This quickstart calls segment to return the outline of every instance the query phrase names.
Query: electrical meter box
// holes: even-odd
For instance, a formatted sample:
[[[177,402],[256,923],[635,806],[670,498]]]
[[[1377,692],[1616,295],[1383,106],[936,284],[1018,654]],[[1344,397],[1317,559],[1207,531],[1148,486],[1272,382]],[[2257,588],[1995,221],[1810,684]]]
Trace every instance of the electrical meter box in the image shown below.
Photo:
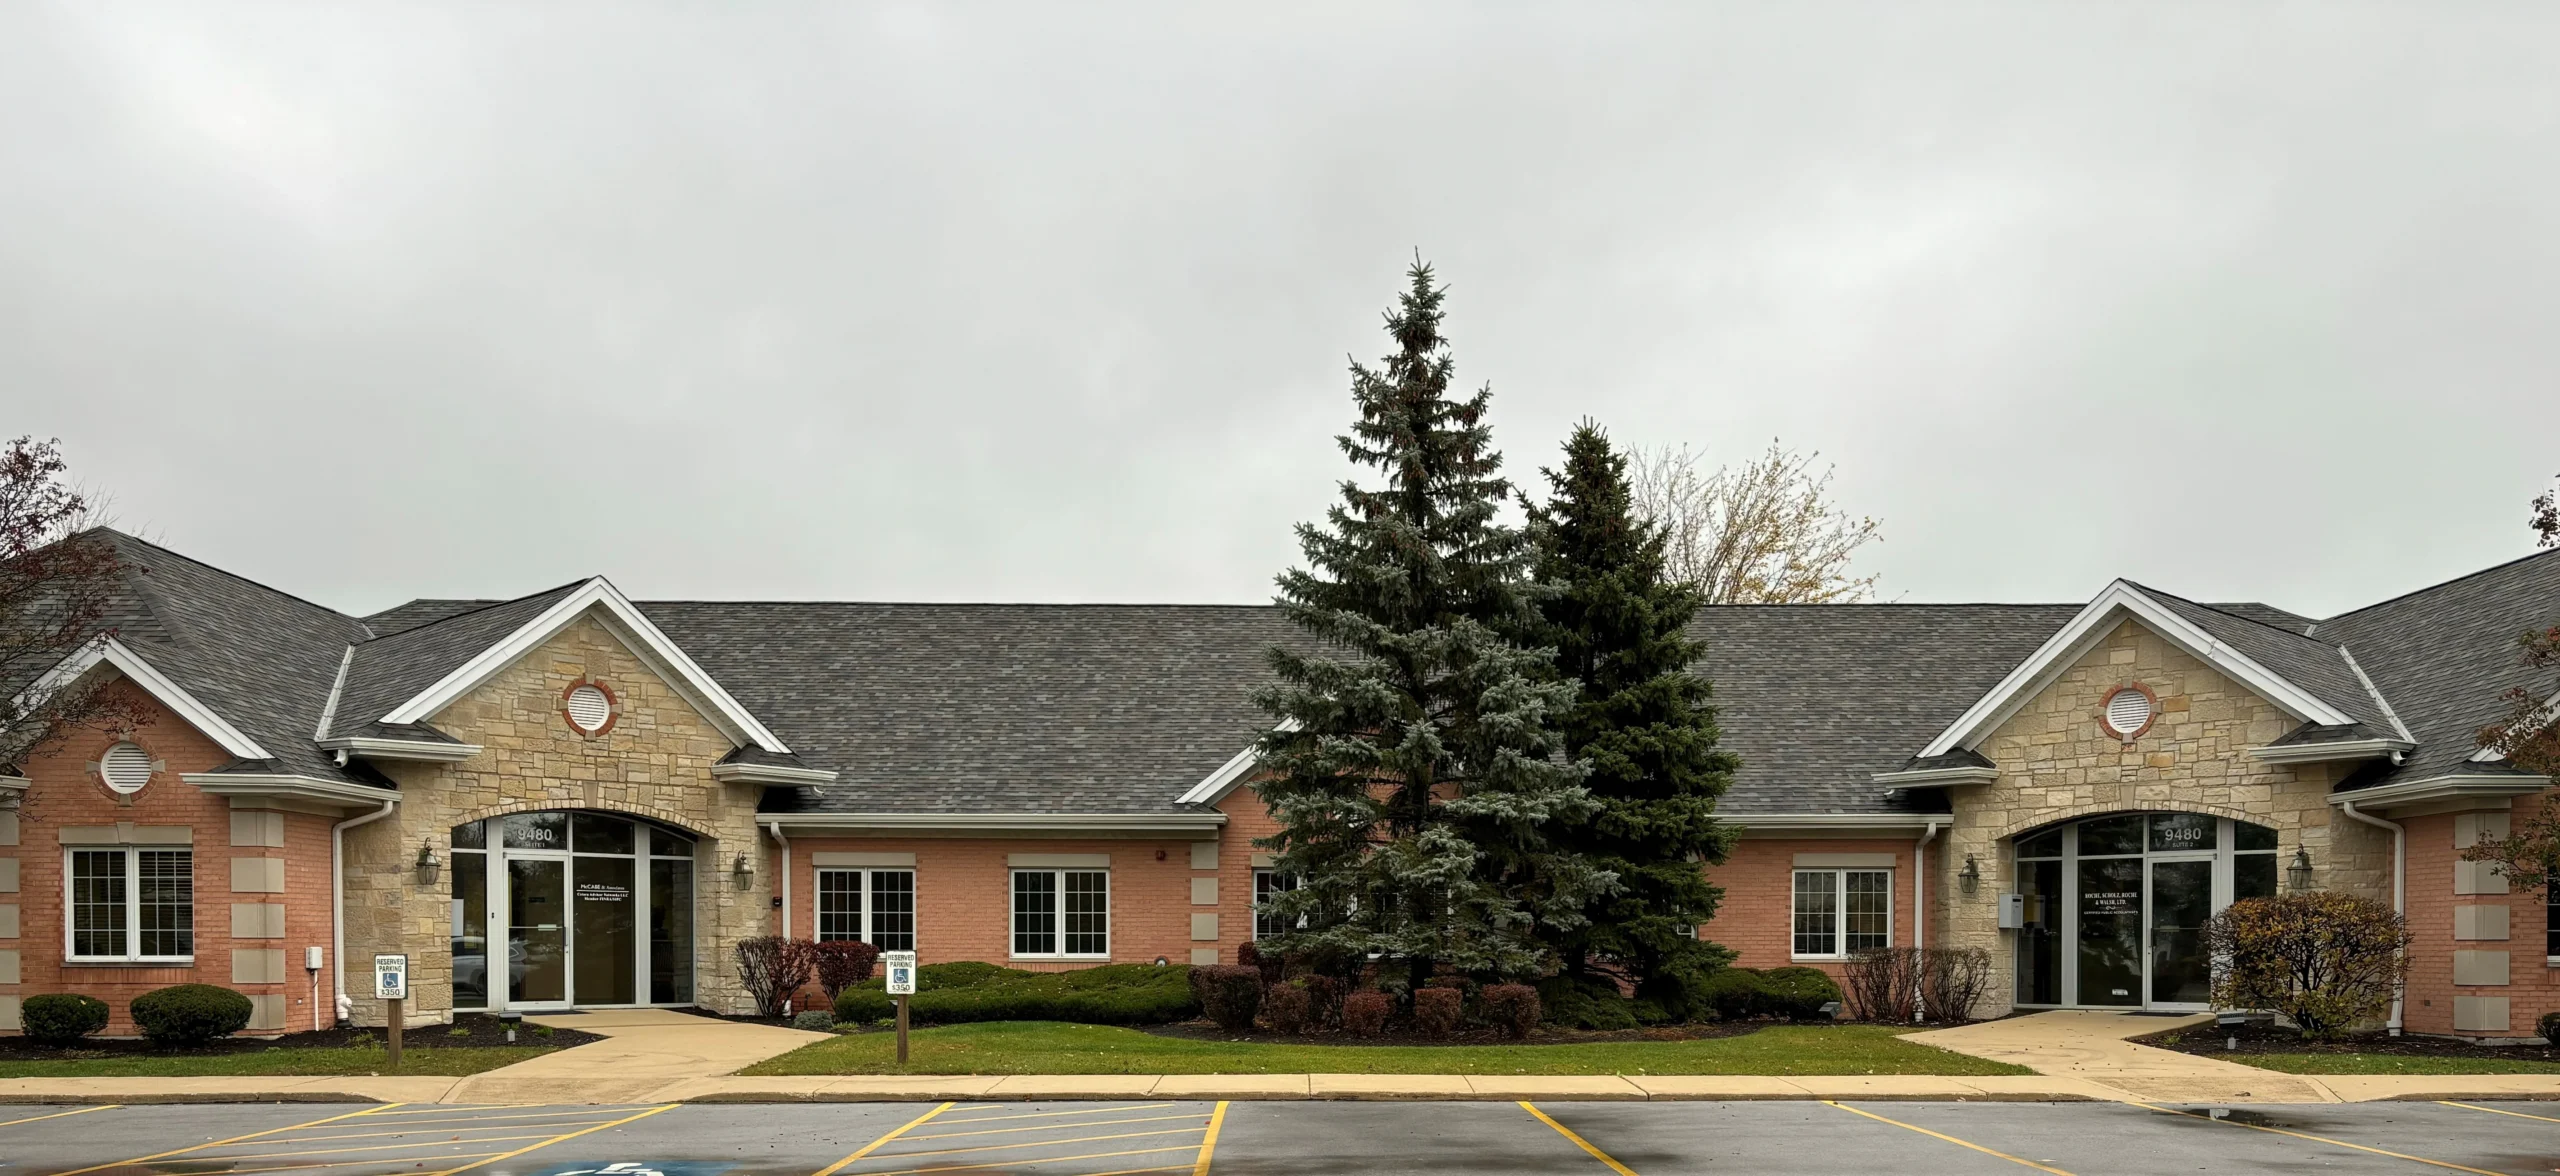
[[[2000,896],[1997,925],[1999,929],[2008,930],[2022,929],[2025,925],[2026,895],[2019,893],[2007,893]]]

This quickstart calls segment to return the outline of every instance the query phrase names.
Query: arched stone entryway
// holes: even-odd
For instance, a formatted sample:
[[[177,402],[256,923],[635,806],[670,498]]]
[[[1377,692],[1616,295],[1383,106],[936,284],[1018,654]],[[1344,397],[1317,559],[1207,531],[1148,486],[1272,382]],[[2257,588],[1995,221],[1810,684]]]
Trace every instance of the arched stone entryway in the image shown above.
[[[451,887],[454,1008],[458,1010],[522,1010],[695,1003],[697,842],[690,833],[666,823],[595,809],[517,810],[452,827]]]

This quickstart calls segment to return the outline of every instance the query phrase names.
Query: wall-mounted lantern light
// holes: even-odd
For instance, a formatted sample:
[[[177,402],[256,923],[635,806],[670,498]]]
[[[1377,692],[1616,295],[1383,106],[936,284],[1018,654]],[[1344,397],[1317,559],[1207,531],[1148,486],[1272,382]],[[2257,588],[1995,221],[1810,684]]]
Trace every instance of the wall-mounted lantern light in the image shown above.
[[[1963,867],[1958,876],[1962,893],[1968,896],[1974,895],[1979,887],[1981,876],[1976,856],[1969,853]]]
[[[735,856],[732,872],[738,886],[743,889],[753,884],[755,874],[755,869],[747,854],[741,852]]]
[[[416,862],[416,866],[419,883],[423,886],[433,886],[439,878],[442,863],[435,853],[431,843],[422,843],[421,850]]]
[[[2293,859],[2286,870],[2288,889],[2295,892],[2306,892],[2312,888],[2313,874],[2313,866],[2306,847],[2298,847]]]

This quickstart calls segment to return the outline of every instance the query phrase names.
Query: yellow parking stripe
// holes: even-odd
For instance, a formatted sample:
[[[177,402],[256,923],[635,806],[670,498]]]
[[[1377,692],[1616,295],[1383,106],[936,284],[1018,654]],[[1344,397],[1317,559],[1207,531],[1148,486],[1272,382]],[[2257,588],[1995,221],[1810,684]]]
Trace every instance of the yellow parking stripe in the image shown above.
[[[294,1157],[298,1156],[348,1154],[389,1150],[413,1150],[428,1149],[440,1144],[463,1145],[545,1138],[545,1134],[536,1134],[474,1139],[415,1140],[404,1143],[341,1148],[337,1147],[245,1155],[203,1156],[204,1160],[226,1162]]]
[[[1164,1103],[1131,1105],[1063,1111],[968,1117],[954,1117],[941,1120],[946,1123],[965,1123],[1102,1114],[1167,1108],[1177,1104],[1170,1102]]]
[[[621,1108],[602,1108],[590,1106],[573,1109],[517,1114],[468,1116],[440,1119],[413,1119],[401,1121],[411,1126],[442,1123],[504,1123],[516,1125],[513,1121],[533,1119],[548,1119],[617,1114]],[[438,1111],[450,1111],[455,1108],[437,1108]],[[398,1116],[382,1116],[387,1119]]]
[[[1229,1103],[1223,1100],[1216,1103],[1193,1168],[1194,1176],[1208,1176],[1212,1159]]]
[[[1621,1176],[1638,1176],[1631,1169],[1575,1132],[1554,1119],[1528,1101],[1519,1101],[1519,1106],[1571,1142]],[[1205,1173],[1206,1157],[1204,1153],[1202,1164]]]
[[[1011,1167],[1016,1165],[1061,1163],[1099,1158],[1152,1154],[1173,1151],[1189,1150],[1189,1144],[1169,1147],[1052,1157],[1042,1157],[1035,1160],[1009,1160],[982,1164],[948,1165],[921,1168],[885,1170],[868,1176],[927,1176],[933,1174]],[[1178,1170],[1184,1165],[1170,1165],[1171,1169]]]
[[[2074,1176],[2065,1171],[1911,1124],[1873,1114],[1835,1101],[1823,1100],[1824,1104],[1876,1121],[1899,1127],[2056,1176]]]
[[[122,1166],[145,1163],[325,1124],[369,1115],[404,1104],[390,1103],[285,1127],[246,1134],[227,1139],[124,1160],[57,1173],[53,1176],[77,1176]]]
[[[341,1167],[378,1165],[398,1162],[402,1157],[379,1157],[362,1160],[321,1163],[293,1164],[260,1168],[224,1169],[221,1176],[250,1176],[250,1174],[325,1169]],[[451,1155],[430,1157],[438,1160],[467,1159],[486,1154],[494,1157],[494,1153],[473,1153],[460,1156]]]
[[[529,1126],[544,1130],[586,1125],[582,1123],[532,1124],[517,1122],[481,1126],[427,1127],[412,1126],[390,1131],[352,1133],[328,1135],[300,1136],[287,1141],[296,1143],[414,1135],[451,1135],[486,1130],[516,1130]]]
[[[85,1107],[72,1110],[0,1122],[0,1128],[19,1124],[71,1116],[116,1108],[123,1104],[107,1104],[95,1106]]]
[[[990,1151],[1061,1146],[1080,1143],[1186,1134],[1205,1130],[1205,1124],[1201,1127],[1133,1133],[1118,1133],[1099,1136],[1069,1138],[994,1145],[960,1147],[889,1153],[882,1153],[880,1158],[910,1158]]]
[[[2546,1122],[2560,1123],[2560,1118],[2528,1114],[2496,1108],[2487,1107],[2466,1103],[2443,1100],[2438,1100],[2443,1105],[2458,1107],[2489,1113],[2521,1117]]]
[[[663,1104],[620,1119],[598,1124],[549,1138],[522,1148],[481,1159],[472,1164],[442,1170],[432,1176],[450,1176],[544,1148],[564,1141],[635,1121],[673,1109],[677,1104]]]
[[[1093,1126],[1203,1118],[1197,1113],[1168,1116],[1150,1116],[1113,1120],[1097,1120],[1068,1124],[1056,1124],[1041,1126],[1030,1126],[969,1132],[938,1133],[927,1135],[909,1135],[904,1137],[908,1141],[955,1138],[1040,1131],[1050,1131],[1081,1128]],[[956,1120],[944,1120],[947,1124]]]
[[[812,1176],[832,1176],[854,1162],[864,1158],[880,1147],[896,1139],[908,1131],[933,1119],[954,1106],[953,1102],[945,1102],[876,1139],[853,1153],[816,1172]]]
[[[2449,1162],[2430,1159],[2320,1136],[2180,1110],[2136,1102],[2126,1104],[2159,1112],[2178,1115],[2226,1125],[2282,1135],[2420,1163],[2440,1168],[2472,1173],[2476,1176],[2501,1176],[2497,1173]]]

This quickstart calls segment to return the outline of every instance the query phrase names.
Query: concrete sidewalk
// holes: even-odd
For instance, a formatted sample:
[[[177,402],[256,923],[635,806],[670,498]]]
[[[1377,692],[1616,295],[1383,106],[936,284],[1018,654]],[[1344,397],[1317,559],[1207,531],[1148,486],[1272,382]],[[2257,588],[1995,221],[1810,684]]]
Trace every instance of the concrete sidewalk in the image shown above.
[[[2342,1099],[2321,1080],[2269,1071],[2212,1058],[2133,1043],[2130,1038],[2211,1022],[2209,1013],[2175,1018],[2089,1010],[2057,1010],[1908,1035],[1907,1040],[1973,1056],[2027,1067],[2044,1076],[2093,1081],[2141,1100],[2183,1102],[2334,1102]]]

